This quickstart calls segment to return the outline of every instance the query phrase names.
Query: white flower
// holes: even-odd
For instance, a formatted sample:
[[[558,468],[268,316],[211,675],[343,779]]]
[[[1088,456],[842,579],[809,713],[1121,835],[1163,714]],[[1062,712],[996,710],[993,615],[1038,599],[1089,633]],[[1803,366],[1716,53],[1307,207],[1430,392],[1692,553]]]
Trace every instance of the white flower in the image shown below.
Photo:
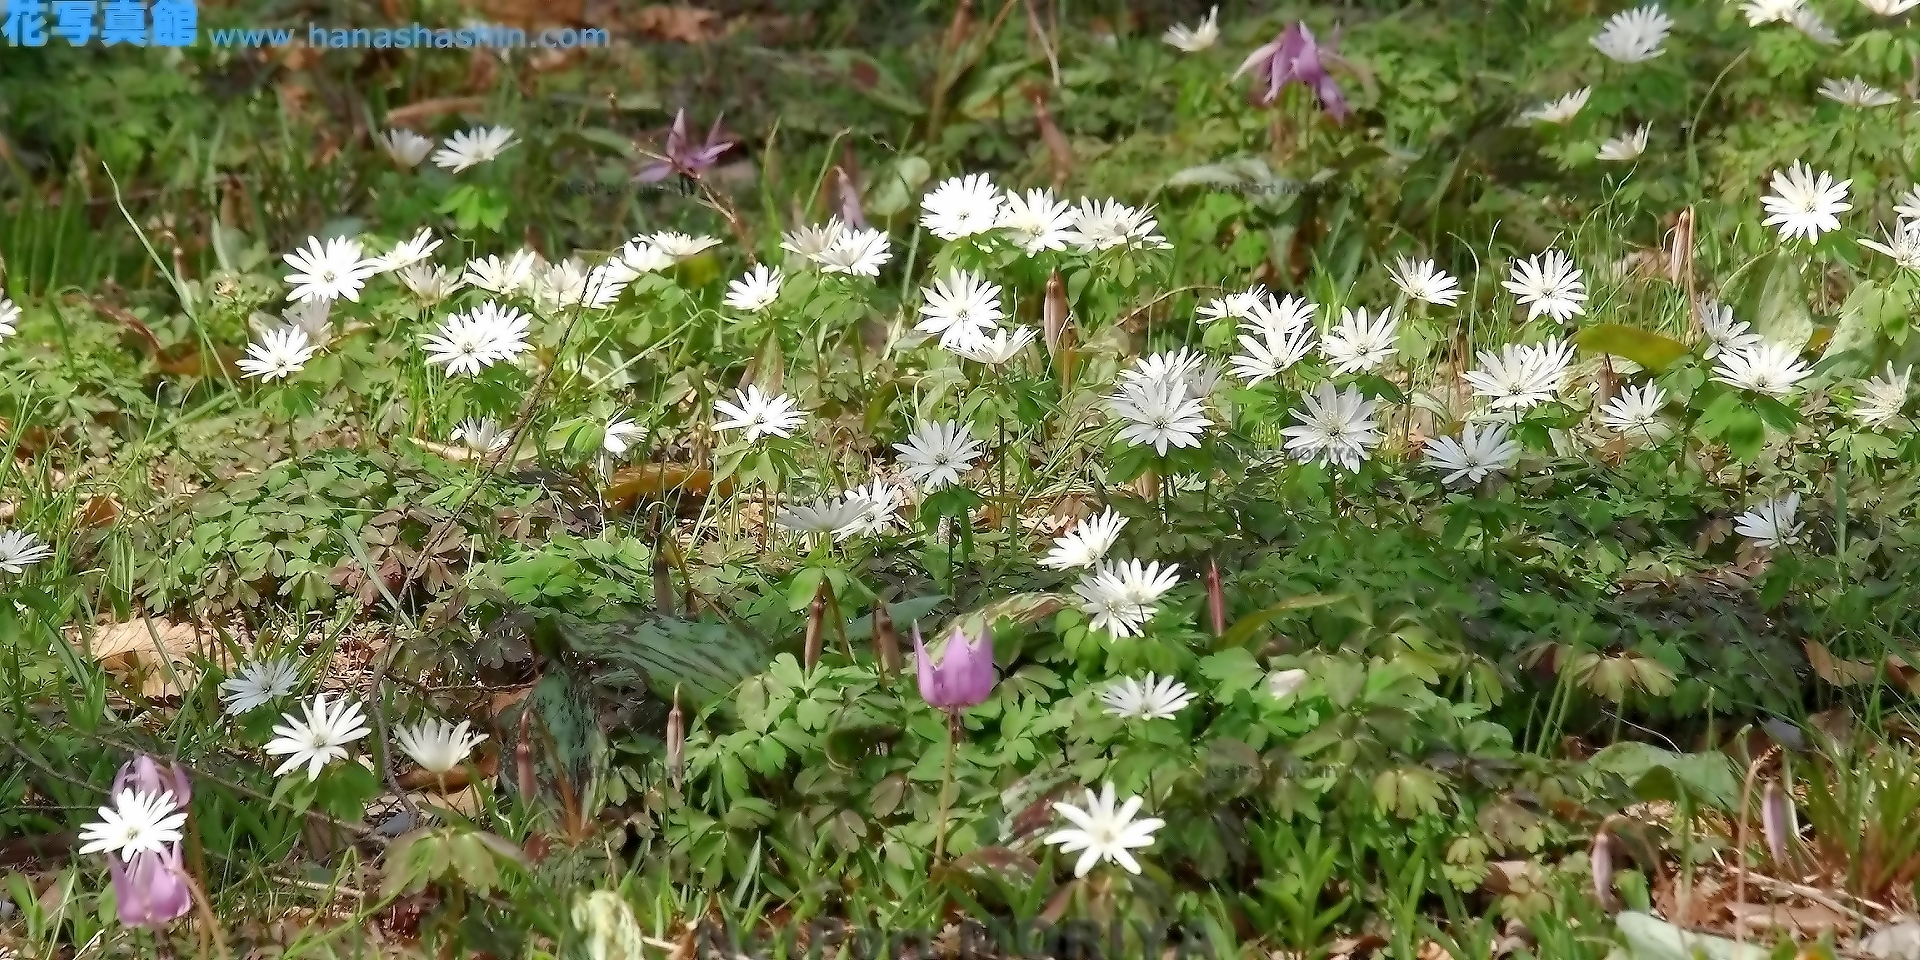
[[[723,302],[730,308],[746,312],[759,312],[774,303],[778,298],[783,281],[783,276],[780,270],[761,265],[749,271],[740,278],[730,282]]]
[[[537,256],[532,250],[522,249],[505,260],[495,256],[488,256],[468,263],[462,280],[465,284],[497,294],[508,295],[530,291],[536,278]]]
[[[1804,0],[1747,0],[1741,6],[1750,26],[1758,26],[1771,22],[1791,22],[1802,6]]]
[[[1592,92],[1592,87],[1586,87],[1564,96],[1556,100],[1544,102],[1535,108],[1524,112],[1520,117],[1524,121],[1564,124],[1570,121],[1586,104]]]
[[[114,797],[114,805],[97,809],[100,820],[84,825],[77,838],[84,842],[79,849],[80,854],[105,853],[129,859],[139,853],[162,853],[169,844],[179,842],[188,816],[170,790],[148,793],[124,787]]]
[[[1870,378],[1857,384],[1855,388],[1855,402],[1850,414],[1865,426],[1878,427],[1902,415],[1909,396],[1913,368],[1909,366],[1896,372],[1891,362],[1887,362],[1883,376]]]
[[[286,323],[303,331],[317,348],[331,342],[333,329],[329,318],[334,301],[321,299],[296,302],[281,315]]]
[[[647,428],[632,420],[616,417],[609,421],[603,431],[603,452],[615,457],[624,456],[631,447],[643,442],[648,432]]]
[[[49,558],[53,555],[52,549],[40,540],[38,536],[31,532],[14,530],[0,533],[0,571],[16,575],[24,573],[26,567]]]
[[[373,273],[384,273],[398,270],[418,264],[428,260],[441,243],[428,228],[422,228],[411,238],[397,244],[386,254],[368,261],[369,270]]]
[[[584,285],[585,293],[583,304],[591,309],[603,309],[611,306],[639,274],[631,269],[624,261],[616,258],[597,265],[587,272]]]
[[[1138,797],[1131,797],[1117,811],[1115,788],[1109,782],[1100,796],[1086,790],[1086,807],[1082,808],[1063,803],[1053,803],[1053,809],[1075,827],[1058,830],[1044,838],[1047,844],[1058,846],[1063,853],[1084,851],[1075,866],[1076,877],[1083,877],[1100,861],[1116,862],[1132,873],[1140,874],[1140,867],[1130,851],[1151,846],[1154,832],[1165,824],[1158,818],[1133,820],[1143,801]]]
[[[513,307],[502,307],[489,300],[465,314],[456,314],[448,318],[436,333],[426,338],[424,344],[429,364],[444,366],[449,376],[474,375],[497,362],[513,359],[526,350],[531,317]]]
[[[0,341],[14,334],[22,314],[21,309],[8,298],[0,295]]]
[[[374,138],[396,163],[403,168],[411,168],[416,166],[432,151],[434,143],[432,139],[403,128],[395,128]]]
[[[864,486],[850,489],[842,496],[845,502],[859,510],[858,517],[848,525],[848,534],[877,536],[885,533],[898,519],[898,510],[902,500],[899,491],[889,484],[876,480]]]
[[[1286,448],[1297,460],[1338,466],[1355,472],[1382,438],[1372,417],[1376,402],[1366,398],[1356,387],[1338,392],[1329,382],[1321,382],[1312,393],[1303,395],[1304,408],[1291,411],[1297,423],[1282,430]]]
[[[1890,17],[1897,16],[1920,5],[1920,0],[1861,0],[1861,3],[1871,11],[1882,16]]]
[[[460,276],[447,268],[435,265],[416,264],[399,269],[396,273],[397,280],[426,305],[438,304],[464,284]]]
[[[1478,369],[1463,374],[1475,395],[1487,398],[1494,410],[1524,410],[1553,399],[1562,387],[1571,354],[1562,341],[1553,340],[1541,345],[1505,345],[1498,354],[1481,350],[1477,356]]]
[[[1205,356],[1186,347],[1171,351],[1164,351],[1139,358],[1134,365],[1119,374],[1123,383],[1141,383],[1153,381],[1184,384],[1193,396],[1203,399],[1210,395],[1218,381],[1218,372],[1210,366]]]
[[[293,271],[283,279],[292,287],[288,300],[331,299],[346,299],[356,302],[365,280],[377,270],[377,262],[363,259],[363,249],[359,241],[338,236],[323,243],[316,237],[310,237],[306,249],[288,252],[283,259]]]
[[[830,535],[837,541],[854,535],[870,511],[867,503],[842,496],[819,499],[809,504],[797,504],[782,508],[776,513],[775,521],[779,526],[808,538]]]
[[[924,333],[939,335],[941,345],[948,348],[980,337],[997,325],[1004,315],[1000,301],[1001,287],[968,270],[954,269],[921,291],[923,302],[915,329]]]
[[[504,429],[490,418],[469,418],[461,422],[451,434],[451,439],[463,443],[470,449],[482,454],[495,453],[505,448],[512,438],[511,431]]]
[[[884,231],[847,228],[841,231],[833,243],[815,259],[824,273],[840,273],[864,277],[876,277],[881,267],[891,259],[888,236]]]
[[[1266,679],[1269,693],[1277,699],[1286,699],[1305,685],[1309,677],[1305,670],[1296,668],[1272,671]]]
[[[459,766],[470,754],[474,746],[487,739],[486,734],[469,734],[470,722],[463,720],[456,725],[435,718],[411,726],[403,725],[396,730],[395,739],[403,751],[430,774],[444,774]]]
[[[1255,324],[1266,330],[1290,332],[1300,327],[1313,325],[1317,305],[1297,296],[1287,295],[1275,301],[1267,297],[1251,309],[1251,318]]]
[[[666,270],[675,264],[675,259],[670,253],[651,242],[650,238],[643,236],[628,240],[612,258],[627,267],[635,276]]]
[[[821,225],[802,227],[783,235],[782,249],[788,252],[817,263],[821,255],[835,245],[846,226],[836,217]]]
[[[1457,280],[1445,272],[1438,269],[1432,259],[1416,261],[1410,258],[1399,257],[1391,273],[1392,281],[1410,298],[1438,305],[1452,306],[1461,294]]]
[[[1746,349],[1720,354],[1714,369],[1713,379],[1743,389],[1779,398],[1788,396],[1799,382],[1809,376],[1812,370],[1799,360],[1799,349],[1789,345],[1763,341]]]
[[[282,657],[255,661],[245,664],[236,675],[223,680],[219,689],[225,712],[232,716],[237,716],[291,693],[295,688],[298,678],[297,668],[291,659]]]
[[[995,227],[1000,216],[1004,199],[998,187],[983,173],[947,179],[921,199],[921,225],[936,236],[950,241],[987,232]]]
[[[1105,630],[1115,637],[1134,636],[1158,611],[1155,601],[1178,583],[1177,565],[1170,565],[1163,570],[1157,562],[1143,566],[1136,560],[1123,563],[1107,563],[1084,576],[1074,589],[1082,601],[1080,609],[1090,617],[1090,626],[1097,630]]]
[[[695,256],[722,243],[716,238],[704,235],[692,235],[669,231],[664,231],[653,235],[650,240],[653,246],[677,261]]]
[[[1821,19],[1817,13],[1802,3],[1791,15],[1791,23],[1805,35],[1816,42],[1825,45],[1833,45],[1839,42],[1837,34]]]
[[[310,342],[306,332],[296,325],[288,325],[280,329],[264,333],[261,340],[249,344],[246,354],[237,364],[247,377],[256,377],[271,380],[283,378],[298,372],[314,355],[315,349]]]
[[[1627,438],[1657,443],[1671,434],[1671,427],[1661,418],[1661,411],[1667,400],[1667,395],[1658,385],[1650,383],[1636,387],[1630,386],[1604,404],[1600,411],[1600,418],[1607,428]]]
[[[1163,35],[1163,42],[1189,53],[1199,52],[1213,46],[1221,34],[1217,23],[1219,8],[1215,5],[1204,18],[1195,26],[1190,28],[1182,24],[1177,24],[1169,28]]]
[[[1080,520],[1065,534],[1055,540],[1047,556],[1039,562],[1043,566],[1057,570],[1094,566],[1103,559],[1116,542],[1120,531],[1128,522],[1127,518],[1107,507],[1101,514]]]
[[[1213,299],[1199,307],[1197,311],[1198,322],[1204,325],[1221,319],[1238,318],[1252,318],[1255,310],[1270,298],[1263,288],[1256,285],[1242,292],[1232,293]]]
[[[1343,309],[1339,320],[1323,337],[1322,349],[1336,373],[1354,373],[1370,370],[1389,360],[1394,355],[1398,318],[1389,311],[1379,311],[1371,320],[1365,307],[1353,310]]]
[[[1723,305],[1713,299],[1702,296],[1696,302],[1696,314],[1708,341],[1704,356],[1711,359],[1723,353],[1737,352],[1762,343],[1764,339],[1756,333],[1751,332],[1749,324],[1735,320],[1731,306]]]
[[[587,299],[588,271],[582,262],[573,258],[568,258],[550,266],[539,274],[533,283],[531,293],[533,301],[545,310],[552,311],[563,307],[580,305]]]
[[[1910,189],[1896,201],[1894,209],[1897,217],[1903,220],[1920,220],[1920,185],[1916,185]]]
[[[1103,201],[1082,200],[1073,210],[1073,224],[1067,235],[1067,241],[1081,252],[1102,251],[1119,247],[1134,249],[1168,249],[1171,245],[1158,233],[1156,220],[1150,216],[1151,208],[1137,209],[1111,199]]]
[[[976,335],[961,342],[952,347],[953,352],[965,358],[989,365],[1003,364],[1020,354],[1037,337],[1034,328],[1023,326],[1011,329],[998,329],[991,335]]]
[[[953,421],[933,421],[920,424],[908,437],[906,441],[896,446],[903,471],[924,491],[931,492],[956,483],[969,469],[982,452],[972,435],[969,424]]]
[[[1580,270],[1575,267],[1571,258],[1556,249],[1550,249],[1544,253],[1514,264],[1510,278],[1502,285],[1515,295],[1518,304],[1529,305],[1529,320],[1546,314],[1563,323],[1583,313],[1587,295]]]
[[[1072,224],[1072,207],[1064,201],[1055,199],[1051,192],[1045,189],[1030,189],[1024,194],[1009,192],[996,224],[1029,256],[1045,251],[1063,250],[1067,245]]]
[[[447,139],[431,159],[435,165],[456,173],[495,159],[517,142],[512,127],[480,127],[456,133]]]
[[[785,395],[768,395],[756,386],[749,386],[736,392],[736,402],[721,400],[715,402],[715,412],[726,417],[713,425],[715,430],[743,429],[745,441],[751,443],[765,436],[788,437],[804,421],[806,414],[799,410],[795,402]]]
[[[1737,533],[1754,541],[1757,546],[1772,548],[1798,543],[1801,525],[1795,518],[1800,501],[1799,493],[1791,493],[1785,498],[1766,502],[1736,518],[1735,529]]]
[[[1446,474],[1442,482],[1453,484],[1464,480],[1470,483],[1479,483],[1490,474],[1506,472],[1517,462],[1521,453],[1520,445],[1509,437],[1507,427],[1502,424],[1494,424],[1483,429],[1470,423],[1464,429],[1461,438],[1439,437],[1427,441],[1424,458]]]
[[[264,747],[269,755],[285,755],[287,759],[274,771],[275,776],[281,776],[304,765],[310,781],[315,780],[322,769],[335,760],[346,759],[349,755],[347,745],[369,733],[359,704],[342,699],[335,700],[323,694],[303,706],[304,718],[297,718],[291,713],[283,714],[283,723],[272,728],[277,736]]]
[[[1597,160],[1608,162],[1625,162],[1634,160],[1641,156],[1647,147],[1650,133],[1650,125],[1643,125],[1631,133],[1604,141],[1598,151]]]
[[[1170,719],[1196,698],[1182,683],[1170,677],[1161,677],[1149,672],[1144,681],[1127,678],[1109,685],[1097,694],[1109,715],[1122,718],[1147,720]]]
[[[1837,214],[1852,209],[1846,198],[1852,180],[1836,182],[1830,174],[1823,172],[1816,174],[1803,163],[1796,162],[1788,171],[1775,171],[1772,181],[1774,194],[1762,198],[1763,206],[1771,215],[1762,222],[1766,225],[1778,225],[1782,238],[1790,240],[1798,236],[1814,242],[1822,232],[1838,229],[1840,224]]]
[[[1673,21],[1656,5],[1650,5],[1617,14],[1608,21],[1600,33],[1591,39],[1591,44],[1605,56],[1621,63],[1638,63],[1658,57],[1664,52],[1663,46],[1673,27]]]
[[[1243,351],[1228,358],[1233,373],[1252,387],[1269,378],[1274,378],[1304,358],[1314,347],[1315,332],[1311,324],[1285,329],[1277,329],[1262,325],[1257,331],[1258,336],[1242,333],[1238,338]]]
[[[1823,81],[1818,91],[1820,95],[1848,107],[1863,109],[1892,105],[1901,101],[1898,96],[1868,84],[1861,78],[1856,77],[1842,80],[1828,79]]]
[[[1133,445],[1154,447],[1157,454],[1164,456],[1169,447],[1198,447],[1201,434],[1210,426],[1202,399],[1190,395],[1186,381],[1144,380],[1128,380],[1121,383],[1119,393],[1107,399],[1107,407],[1112,414],[1127,422],[1118,435],[1121,440]]]
[[[1920,220],[1900,221],[1893,230],[1889,232],[1886,245],[1866,238],[1859,240],[1862,245],[1893,258],[1898,265],[1906,269],[1920,271]]]

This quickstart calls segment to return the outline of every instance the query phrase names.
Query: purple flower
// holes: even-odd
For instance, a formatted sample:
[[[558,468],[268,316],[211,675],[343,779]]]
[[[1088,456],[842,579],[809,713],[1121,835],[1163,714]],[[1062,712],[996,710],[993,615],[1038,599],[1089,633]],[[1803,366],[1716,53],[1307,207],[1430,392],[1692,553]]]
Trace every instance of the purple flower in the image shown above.
[[[957,626],[949,637],[940,663],[936,665],[926,649],[916,623],[913,629],[919,688],[923,698],[932,706],[955,713],[982,703],[991,695],[996,676],[990,632],[984,629],[979,638],[970,638]]]
[[[112,794],[116,796],[124,789],[129,787],[143,793],[154,794],[165,792],[171,793],[180,807],[185,808],[191,799],[191,790],[185,767],[161,764],[148,755],[140,753],[134,761],[121,767],[112,784]]]
[[[129,861],[124,861],[117,855],[109,855],[109,872],[120,920],[128,926],[159,929],[182,916],[191,908],[192,900],[190,881],[182,864],[180,845],[174,842],[165,853],[149,851],[137,854]]]
[[[721,139],[721,124],[717,117],[703,144],[691,143],[687,131],[687,118],[684,110],[679,110],[666,142],[666,155],[663,159],[644,168],[634,177],[634,182],[645,183],[661,182],[676,173],[697,179],[703,171],[714,165],[722,154],[734,145],[735,141]]]
[[[1332,43],[1337,41],[1337,30],[1334,40],[1322,49],[1305,23],[1296,22],[1288,27],[1273,41],[1255,50],[1233,75],[1234,80],[1251,69],[1257,80],[1265,80],[1266,90],[1261,94],[1256,88],[1256,101],[1263,106],[1274,103],[1288,84],[1298,81],[1312,89],[1326,112],[1337,121],[1344,119],[1350,111],[1338,87],[1327,71],[1323,60],[1339,61],[1332,49]]]

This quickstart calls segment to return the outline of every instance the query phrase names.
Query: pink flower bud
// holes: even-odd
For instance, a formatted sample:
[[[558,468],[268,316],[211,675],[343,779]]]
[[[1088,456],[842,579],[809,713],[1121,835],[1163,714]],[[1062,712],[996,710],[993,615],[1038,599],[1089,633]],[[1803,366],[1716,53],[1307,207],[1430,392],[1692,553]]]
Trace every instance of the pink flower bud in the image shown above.
[[[188,912],[192,903],[191,883],[182,864],[180,845],[174,842],[164,853],[150,851],[137,854],[128,862],[117,855],[109,855],[109,872],[119,918],[125,925],[158,930]]]
[[[940,663],[936,664],[926,648],[916,623],[913,630],[919,689],[926,702],[940,709],[956,712],[978,705],[989,698],[997,678],[990,632],[984,630],[979,638],[970,638],[957,627],[948,638]]]

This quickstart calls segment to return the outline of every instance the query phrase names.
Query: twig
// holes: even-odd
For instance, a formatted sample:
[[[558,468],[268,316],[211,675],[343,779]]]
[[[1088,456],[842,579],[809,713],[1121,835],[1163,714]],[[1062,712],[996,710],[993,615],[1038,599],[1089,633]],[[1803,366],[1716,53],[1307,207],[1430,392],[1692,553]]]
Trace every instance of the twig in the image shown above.
[[[1863,925],[1876,930],[1885,925],[1859,911],[1846,906],[1816,888],[1802,884],[1771,877],[1739,866],[1731,867],[1742,880],[1751,879],[1756,885],[1780,892],[1796,895],[1838,912]],[[1736,897],[1735,904],[1745,904],[1744,899]]]
[[[1037,36],[1050,66],[1053,87],[1057,90],[1062,84],[1055,40],[1050,37],[1040,22],[1032,0],[1023,0],[1029,27]]]

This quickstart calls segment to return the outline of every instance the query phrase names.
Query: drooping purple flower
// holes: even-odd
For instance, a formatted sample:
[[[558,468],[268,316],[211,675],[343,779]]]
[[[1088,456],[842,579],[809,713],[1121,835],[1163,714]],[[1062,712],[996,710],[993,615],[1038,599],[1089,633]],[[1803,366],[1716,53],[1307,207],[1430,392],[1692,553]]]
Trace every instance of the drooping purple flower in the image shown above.
[[[186,914],[193,904],[190,882],[182,863],[180,845],[174,842],[164,853],[151,851],[138,853],[127,862],[117,855],[108,856],[110,879],[115,894],[116,908],[121,922],[132,927],[159,929]]]
[[[983,703],[990,695],[997,679],[990,631],[984,629],[978,638],[970,638],[957,626],[949,637],[940,662],[936,665],[927,650],[916,623],[913,631],[919,686],[922,696],[930,705],[954,713]]]
[[[666,143],[666,154],[664,158],[643,168],[634,178],[635,182],[644,183],[660,182],[677,173],[697,180],[702,172],[714,165],[722,154],[734,145],[735,141],[721,139],[721,120],[717,117],[703,144],[692,142],[688,134],[686,113],[683,108],[677,114]]]
[[[840,216],[843,222],[862,230],[868,229],[869,225],[864,215],[860,194],[849,173],[842,167],[835,166],[834,172],[837,182]]]
[[[1252,52],[1233,75],[1234,80],[1251,69],[1257,81],[1266,84],[1264,93],[1256,91],[1256,101],[1263,106],[1276,101],[1287,85],[1297,81],[1312,89],[1325,111],[1337,121],[1343,120],[1350,111],[1338,86],[1327,71],[1325,60],[1339,60],[1332,48],[1338,38],[1338,34],[1324,47],[1318,44],[1312,32],[1304,23],[1297,22],[1286,27],[1276,39]]]
[[[139,754],[135,760],[122,766],[113,781],[112,792],[116,797],[123,789],[130,787],[142,793],[153,794],[164,792],[171,793],[180,807],[185,808],[191,800],[190,783],[184,766],[162,764],[145,754]]]

